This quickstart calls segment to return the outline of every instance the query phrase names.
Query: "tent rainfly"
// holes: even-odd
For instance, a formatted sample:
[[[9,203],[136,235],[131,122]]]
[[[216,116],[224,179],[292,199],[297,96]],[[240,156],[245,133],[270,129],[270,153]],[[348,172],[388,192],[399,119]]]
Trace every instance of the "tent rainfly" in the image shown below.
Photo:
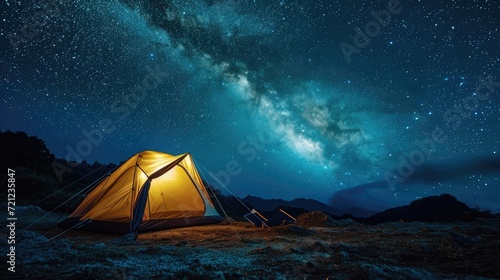
[[[64,228],[76,228],[88,230],[123,234],[162,229],[218,223],[223,220],[216,210],[204,186],[190,154],[188,153],[176,156],[154,151],[144,151],[131,157],[95,186],[73,213],[64,221],[58,225]]]

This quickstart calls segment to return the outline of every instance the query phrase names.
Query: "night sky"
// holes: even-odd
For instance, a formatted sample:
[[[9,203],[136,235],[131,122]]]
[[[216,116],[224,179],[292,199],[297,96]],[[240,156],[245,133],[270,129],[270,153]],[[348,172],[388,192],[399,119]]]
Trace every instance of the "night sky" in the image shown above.
[[[89,162],[118,163],[143,150],[156,150],[174,154],[191,152],[201,170],[208,176],[204,166],[241,197],[248,194],[269,198],[312,198],[341,207],[359,206],[379,210],[435,194],[450,193],[471,206],[499,210],[500,192],[499,156],[500,152],[500,9],[496,1],[344,1],[322,0],[308,1],[262,0],[110,1],[41,0],[36,4],[25,4],[32,1],[4,0],[0,5],[0,52],[1,130],[26,131],[43,139],[57,157]]]

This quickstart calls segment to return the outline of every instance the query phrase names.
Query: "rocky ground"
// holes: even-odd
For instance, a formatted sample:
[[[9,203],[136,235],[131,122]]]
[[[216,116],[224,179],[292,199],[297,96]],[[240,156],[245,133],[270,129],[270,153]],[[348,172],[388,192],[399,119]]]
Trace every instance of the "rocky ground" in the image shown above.
[[[42,210],[31,207],[17,210],[16,239],[16,272],[1,272],[1,277],[7,279],[212,279],[427,279],[469,279],[500,278],[500,219],[477,219],[471,222],[437,223],[387,223],[374,226],[363,225],[350,220],[334,221],[316,213],[308,218],[300,218],[298,224],[272,228],[258,228],[248,223],[241,222],[159,231],[140,234],[136,242],[125,236],[77,231],[73,231],[52,240],[48,240],[63,230],[57,228],[46,229],[59,216],[54,214],[48,215],[26,230],[21,230],[45,214]],[[3,256],[8,253],[7,232],[2,230]]]

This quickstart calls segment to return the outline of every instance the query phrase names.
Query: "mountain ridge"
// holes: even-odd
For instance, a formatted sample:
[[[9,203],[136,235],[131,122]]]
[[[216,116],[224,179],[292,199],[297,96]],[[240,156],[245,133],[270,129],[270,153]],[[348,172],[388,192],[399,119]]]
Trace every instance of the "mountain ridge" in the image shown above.
[[[439,195],[426,197],[413,201],[407,205],[391,208],[377,213],[369,217],[352,217],[355,221],[373,225],[388,222],[411,222],[415,221],[426,222],[442,222],[465,221],[471,221],[477,218],[490,218],[494,216],[489,213],[470,208],[468,205],[460,201],[455,197],[449,194],[443,194]]]
[[[377,212],[371,210],[358,207],[354,207],[343,210],[323,203],[319,201],[313,199],[305,198],[297,198],[289,201],[281,199],[267,199],[250,195],[248,195],[241,200],[244,202],[250,204],[255,207],[259,211],[271,211],[279,207],[285,207],[302,208],[310,212],[315,211],[322,211],[327,213],[333,216],[341,216],[346,214],[350,214],[354,216],[363,217],[369,217]]]

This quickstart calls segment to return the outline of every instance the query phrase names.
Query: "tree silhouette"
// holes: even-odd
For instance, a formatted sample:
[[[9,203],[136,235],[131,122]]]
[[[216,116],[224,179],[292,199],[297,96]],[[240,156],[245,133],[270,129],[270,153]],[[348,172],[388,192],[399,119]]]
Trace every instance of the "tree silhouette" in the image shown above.
[[[50,164],[54,161],[55,157],[46,146],[43,140],[35,136],[29,136],[24,132],[15,132],[7,131],[5,132],[0,132],[0,141],[2,144],[0,150],[0,157],[2,158],[1,165],[3,171],[7,168],[22,167],[28,168],[38,173],[45,174],[51,174],[52,169]]]
[[[16,199],[23,202],[23,198],[29,198],[39,196],[45,190],[51,189],[58,184],[52,171],[51,165],[55,158],[46,146],[43,140],[35,136],[29,136],[24,132],[16,132],[6,131],[0,133],[0,141],[2,144],[0,150],[0,156],[2,159],[0,165],[3,171],[2,177],[6,176],[8,168],[15,170],[16,188]]]

